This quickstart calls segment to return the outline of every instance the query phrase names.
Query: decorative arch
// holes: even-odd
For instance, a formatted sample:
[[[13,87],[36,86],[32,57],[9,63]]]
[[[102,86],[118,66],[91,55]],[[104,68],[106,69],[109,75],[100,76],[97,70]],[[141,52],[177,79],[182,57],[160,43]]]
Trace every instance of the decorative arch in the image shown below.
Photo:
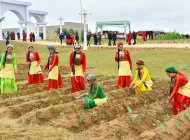
[[[25,19],[22,14],[18,11],[14,10],[8,10],[13,13],[18,17],[19,21],[24,21]],[[4,14],[7,12],[8,12],[7,10]]]
[[[30,18],[34,17],[35,18],[37,22],[43,22],[43,21],[40,17],[36,15],[32,15],[31,17],[30,15]]]
[[[22,33],[23,29],[23,25],[27,26],[26,27],[27,37],[28,39],[29,37],[31,26],[30,26],[31,24],[30,17],[34,17],[35,18],[37,22],[35,23],[37,26],[37,31],[39,31],[39,25],[43,25],[44,40],[45,38],[46,40],[46,26],[45,17],[48,13],[43,11],[29,10],[29,6],[31,6],[31,3],[29,2],[20,1],[16,0],[0,0],[0,19],[3,15],[3,14],[7,12],[7,11],[11,11],[13,13],[17,16],[19,20],[18,22],[20,25],[20,33]],[[2,24],[0,21],[0,40],[3,40],[2,33]],[[22,40],[22,35],[21,38]]]

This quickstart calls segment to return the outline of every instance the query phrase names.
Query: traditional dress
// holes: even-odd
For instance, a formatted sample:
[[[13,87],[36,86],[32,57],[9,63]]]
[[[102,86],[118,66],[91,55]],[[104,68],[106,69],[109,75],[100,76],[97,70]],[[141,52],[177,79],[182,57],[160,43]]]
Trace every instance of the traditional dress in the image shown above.
[[[85,97],[85,105],[86,109],[90,109],[96,106],[98,106],[102,105],[106,103],[108,99],[104,92],[103,93],[102,87],[98,84],[97,84],[93,87],[91,87],[93,88],[89,91],[88,96]]]
[[[27,38],[27,35],[24,31],[23,33],[23,42],[26,42]]]
[[[71,78],[72,92],[77,92],[81,90],[85,90],[86,89],[85,82],[84,73],[82,73],[86,71],[86,57],[85,53],[81,52],[79,53],[81,54],[77,54],[74,52],[73,51],[70,55],[70,69],[72,70],[71,74]]]
[[[73,35],[71,35],[71,44],[74,45],[75,43],[75,36]]]
[[[0,71],[0,87],[1,85],[1,69]],[[1,61],[1,53],[0,55],[0,63]]]
[[[174,78],[175,80],[174,86],[172,90],[170,99],[174,99],[173,108],[173,112],[174,114],[178,114],[180,112],[184,110],[188,107],[190,106],[190,82],[185,75],[182,74],[178,72]]]
[[[146,32],[143,32],[142,35],[142,40],[145,41],[146,41]]]
[[[115,58],[115,61],[117,61],[119,66],[119,73],[118,88],[120,88],[129,87],[129,86],[131,82],[131,77],[132,73],[131,72],[132,66],[132,62],[129,51],[127,50],[123,51],[119,51],[119,55],[117,51]]]
[[[128,45],[131,45],[132,38],[133,36],[131,32],[128,34],[127,35],[127,39]]]
[[[45,67],[45,69],[49,69],[48,79],[48,83],[47,90],[54,89],[56,89],[63,86],[62,83],[61,75],[59,70],[58,68],[59,58],[57,54],[55,53],[54,53],[50,55],[48,59],[48,61]]]
[[[71,35],[69,34],[66,35],[66,40],[65,40],[67,45],[71,45],[72,41],[71,39]]]
[[[153,83],[150,76],[148,69],[144,67],[142,70],[138,69],[136,71],[135,77],[132,83],[134,85],[138,87],[135,89],[136,94],[141,94],[139,93],[144,92],[152,90],[152,88],[151,88],[153,84]]]
[[[17,70],[17,64],[16,57],[15,53],[9,54],[6,52],[2,54],[1,63],[0,61],[1,77],[1,93],[4,94],[17,92],[17,86],[15,78],[15,70]]]
[[[32,53],[28,51],[28,53],[26,55],[26,62],[31,64],[29,64],[28,80],[28,84],[31,84],[44,83],[44,79],[43,77],[41,68],[40,63],[40,58],[38,52],[35,51]]]

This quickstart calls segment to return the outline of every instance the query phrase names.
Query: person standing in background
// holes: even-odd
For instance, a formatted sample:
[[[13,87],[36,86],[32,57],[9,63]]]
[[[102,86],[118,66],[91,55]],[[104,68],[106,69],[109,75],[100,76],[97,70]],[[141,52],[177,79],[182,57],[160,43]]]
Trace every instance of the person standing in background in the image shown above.
[[[132,38],[133,40],[133,45],[137,44],[136,43],[137,34],[134,30],[133,32]]]
[[[116,42],[117,36],[116,32],[114,32],[113,37],[113,46],[116,46]]]
[[[35,42],[35,34],[33,32],[32,37],[33,42]]]
[[[94,36],[94,45],[97,45],[98,43],[98,39],[96,33]]]
[[[100,46],[101,44],[101,42],[102,36],[100,32],[98,35],[98,42]]]
[[[111,43],[113,36],[111,30],[108,34],[108,38],[109,42],[108,41],[108,46],[112,46],[112,43]]]
[[[129,33],[127,35],[127,41],[128,45],[131,45],[132,38],[132,34],[130,30]]]
[[[92,34],[88,33],[87,38],[87,46],[90,46],[91,35]]]

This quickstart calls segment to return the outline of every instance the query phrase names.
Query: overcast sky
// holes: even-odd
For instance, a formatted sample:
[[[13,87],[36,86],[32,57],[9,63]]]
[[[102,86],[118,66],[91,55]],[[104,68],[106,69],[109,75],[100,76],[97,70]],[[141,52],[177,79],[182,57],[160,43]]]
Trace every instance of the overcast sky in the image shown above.
[[[129,20],[131,21],[132,30],[135,30],[143,28],[158,28],[174,30],[181,33],[190,32],[190,0],[82,0],[83,5],[83,9],[87,10],[88,12],[93,14],[88,16],[88,22],[90,30],[93,31],[95,30],[95,25],[96,21]],[[31,2],[32,4],[31,9],[47,11],[49,13],[46,19],[49,25],[58,25],[59,23],[58,19],[61,15],[65,20],[65,21],[80,22],[80,17],[78,14],[80,11],[80,0],[21,0],[24,1]],[[18,19],[13,13],[7,12],[2,16],[6,16],[6,20],[3,24],[3,28],[8,27],[18,27],[17,23]]]

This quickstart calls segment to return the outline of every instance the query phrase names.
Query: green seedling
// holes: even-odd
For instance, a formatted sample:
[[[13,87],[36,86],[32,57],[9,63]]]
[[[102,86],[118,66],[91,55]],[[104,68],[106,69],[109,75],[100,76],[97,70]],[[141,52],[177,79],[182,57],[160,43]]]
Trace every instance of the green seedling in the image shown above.
[[[64,118],[65,114],[64,112],[60,112],[59,114],[62,118],[63,116]]]
[[[167,119],[170,119],[171,117],[167,114],[163,116]]]
[[[189,120],[190,120],[190,113],[185,113],[184,116],[186,118]]]
[[[62,104],[65,102],[62,100],[61,99],[59,103]]]
[[[81,115],[78,120],[79,125],[80,124],[84,124],[86,119],[86,117],[82,115]]]
[[[177,130],[180,130],[180,126],[179,123],[175,123],[175,126]]]
[[[145,117],[146,113],[145,111],[144,113],[140,114],[143,118]]]
[[[169,134],[168,125],[166,123],[162,123],[164,124],[160,124],[162,125],[160,126],[162,130],[163,133],[165,133]]]
[[[130,114],[132,111],[131,107],[129,106],[128,105],[127,109]]]
[[[155,115],[157,114],[158,110],[156,109],[150,109],[149,111]]]
[[[98,115],[97,112],[98,111],[93,111],[92,114],[93,117],[96,117]]]
[[[129,117],[134,123],[135,119],[139,116],[136,114],[129,114]]]
[[[157,127],[160,123],[159,119],[158,121],[157,119],[156,122],[152,124],[154,127]]]

